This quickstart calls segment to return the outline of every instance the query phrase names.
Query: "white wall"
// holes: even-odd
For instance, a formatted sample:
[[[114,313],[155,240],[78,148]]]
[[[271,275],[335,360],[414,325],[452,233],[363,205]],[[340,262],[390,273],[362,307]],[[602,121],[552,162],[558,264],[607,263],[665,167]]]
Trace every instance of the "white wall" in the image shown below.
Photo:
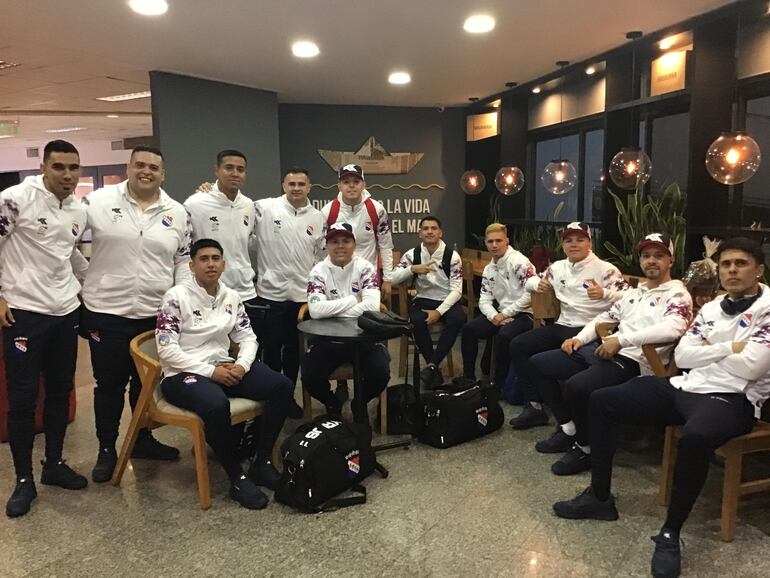
[[[81,162],[83,166],[94,166],[123,164],[127,162],[130,151],[126,150],[111,151],[111,141],[79,141],[75,138],[69,138],[62,134],[63,138],[77,147],[80,153]],[[13,147],[9,144],[0,142],[0,172],[7,172],[38,169],[42,159],[43,149],[47,141],[38,144],[40,154],[40,158],[26,158],[26,146]]]

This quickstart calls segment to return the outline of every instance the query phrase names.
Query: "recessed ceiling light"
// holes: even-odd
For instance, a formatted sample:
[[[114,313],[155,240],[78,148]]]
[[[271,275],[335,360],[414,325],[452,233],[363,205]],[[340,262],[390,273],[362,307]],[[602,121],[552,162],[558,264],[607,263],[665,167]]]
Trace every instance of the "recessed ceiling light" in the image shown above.
[[[501,105],[501,99],[497,99],[491,102],[490,101],[490,106],[494,107],[495,108],[499,108]]]
[[[20,66],[20,64],[18,63],[11,62],[0,60],[0,70],[3,70]]]
[[[103,97],[97,97],[97,100],[100,100],[110,102],[117,102],[136,99],[146,98],[151,96],[151,91],[144,91],[142,92],[130,93],[126,94]]]
[[[14,135],[0,135],[0,139],[13,138]]]
[[[109,114],[105,116],[108,118],[113,118],[111,119],[119,118],[119,115],[115,114]]]
[[[674,44],[676,37],[674,36],[670,36],[665,38],[659,42],[659,46],[661,50],[666,50],[672,47]]]
[[[402,85],[407,84],[411,82],[411,75],[407,72],[402,71],[398,71],[390,74],[388,78],[389,83],[398,85]]]
[[[465,21],[463,27],[466,32],[478,34],[489,32],[495,28],[495,20],[492,16],[483,14],[469,16]]]
[[[320,52],[319,47],[315,43],[308,41],[297,41],[292,46],[292,52],[294,56],[301,58],[311,58],[317,56]]]
[[[591,75],[595,74],[596,70],[597,69],[593,66],[588,66],[585,70],[585,72],[587,75]]]
[[[129,5],[132,10],[140,15],[151,16],[157,16],[165,14],[169,8],[166,0],[129,0]]]
[[[67,128],[52,129],[48,129],[43,132],[54,134],[79,131],[86,130],[85,127],[65,127]]]
[[[539,94],[541,92],[541,88],[539,87],[535,87],[532,89],[532,93],[535,94]]]

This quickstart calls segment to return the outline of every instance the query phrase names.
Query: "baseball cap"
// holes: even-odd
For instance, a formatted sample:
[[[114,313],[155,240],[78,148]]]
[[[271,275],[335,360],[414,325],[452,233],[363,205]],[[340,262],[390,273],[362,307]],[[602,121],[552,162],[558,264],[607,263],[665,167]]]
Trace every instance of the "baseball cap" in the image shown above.
[[[337,237],[347,237],[355,240],[353,229],[351,225],[347,223],[336,223],[331,225],[328,229],[325,237],[327,241]]]
[[[359,165],[353,164],[347,164],[339,169],[339,181],[348,176],[352,176],[360,178],[362,180],[364,180],[364,176],[363,169]]]
[[[585,236],[589,239],[591,239],[591,232],[590,228],[586,223],[580,222],[570,222],[560,234],[562,239],[566,238],[569,234],[581,234]]]
[[[666,235],[658,233],[653,233],[644,237],[642,241],[638,243],[636,248],[637,252],[641,253],[641,251],[648,247],[655,246],[659,246],[663,248],[673,256],[674,250],[674,245],[670,238]]]

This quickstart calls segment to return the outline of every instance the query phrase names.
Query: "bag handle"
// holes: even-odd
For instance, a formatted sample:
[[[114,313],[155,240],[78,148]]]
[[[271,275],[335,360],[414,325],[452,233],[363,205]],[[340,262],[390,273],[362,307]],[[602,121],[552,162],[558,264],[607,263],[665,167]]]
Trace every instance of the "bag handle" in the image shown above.
[[[332,498],[315,508],[314,511],[318,513],[322,513],[331,512],[343,508],[366,503],[367,495],[366,488],[360,484],[354,484],[348,491],[358,494],[357,495],[340,498]]]

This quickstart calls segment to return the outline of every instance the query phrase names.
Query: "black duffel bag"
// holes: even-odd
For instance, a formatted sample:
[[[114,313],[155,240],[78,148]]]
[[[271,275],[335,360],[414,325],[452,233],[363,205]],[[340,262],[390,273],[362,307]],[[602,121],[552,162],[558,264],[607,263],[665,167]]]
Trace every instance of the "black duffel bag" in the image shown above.
[[[401,317],[390,311],[367,311],[359,316],[357,323],[359,327],[367,333],[371,334],[378,339],[389,339],[405,335],[409,335],[412,331],[412,327],[408,320]]]
[[[447,448],[488,434],[500,428],[503,423],[503,411],[499,403],[499,387],[480,382],[464,391],[454,393],[440,390],[426,392],[421,395],[423,410],[421,429],[418,436],[421,442],[440,448]]]
[[[400,383],[386,388],[387,418],[387,434],[392,435],[416,434],[418,430],[421,416],[421,408],[414,391],[414,386],[408,383]],[[378,413],[378,421],[382,414],[381,409]]]
[[[275,500],[305,512],[323,512],[366,502],[366,489],[359,483],[374,471],[375,457],[371,444],[371,429],[363,425],[345,422],[336,416],[322,415],[307,423],[303,424],[282,444],[283,472],[280,484],[275,493]],[[355,495],[343,498],[334,497],[350,489]]]

